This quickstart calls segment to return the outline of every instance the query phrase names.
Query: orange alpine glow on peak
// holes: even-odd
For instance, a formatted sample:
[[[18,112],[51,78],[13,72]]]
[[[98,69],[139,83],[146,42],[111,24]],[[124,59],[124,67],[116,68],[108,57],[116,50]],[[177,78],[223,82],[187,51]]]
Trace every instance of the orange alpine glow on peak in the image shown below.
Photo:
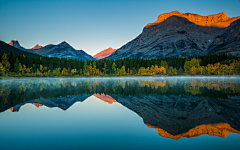
[[[228,27],[232,22],[240,18],[240,16],[236,17],[229,17],[223,12],[217,14],[205,16],[197,15],[199,14],[187,13],[181,13],[178,11],[173,11],[169,13],[166,13],[159,15],[157,21],[156,21],[152,23],[148,23],[145,27],[146,28],[151,26],[154,25],[158,24],[162,22],[168,18],[174,15],[177,16],[188,19],[189,21],[201,26],[215,27],[224,28]]]
[[[93,58],[101,59],[106,57],[110,55],[117,50],[115,49],[114,49],[110,47],[109,48],[102,51],[93,56]]]
[[[166,138],[169,138],[173,139],[178,140],[183,137],[191,138],[192,137],[196,137],[205,134],[207,134],[211,136],[217,136],[223,138],[225,138],[226,137],[228,133],[236,133],[240,134],[240,131],[234,129],[227,123],[220,123],[216,124],[205,124],[197,126],[194,128],[189,130],[188,132],[177,135],[173,135],[162,129],[158,127],[152,126],[148,124],[146,124],[149,128],[153,128],[157,130],[159,135]]]
[[[33,49],[39,49],[43,47],[41,46],[37,44],[37,45],[32,48]]]
[[[104,101],[105,102],[110,103],[108,104],[112,104],[114,102],[118,102],[111,97],[112,96],[106,95],[102,93],[103,94],[93,94],[94,96]]]

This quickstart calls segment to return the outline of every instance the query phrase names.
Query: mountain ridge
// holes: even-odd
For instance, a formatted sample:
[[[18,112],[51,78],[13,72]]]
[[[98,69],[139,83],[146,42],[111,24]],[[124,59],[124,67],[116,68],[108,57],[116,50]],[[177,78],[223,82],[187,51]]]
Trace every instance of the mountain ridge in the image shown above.
[[[233,21],[227,28],[223,28],[212,26],[211,27],[198,25],[194,23],[183,17],[180,17],[176,15],[172,15],[163,21],[144,28],[141,34],[131,41],[124,45],[106,58],[111,59],[136,58],[152,59],[170,57],[188,57],[193,56],[213,54],[213,53],[221,50],[225,50],[227,54],[232,55],[236,55],[240,54],[240,41],[234,40],[240,38],[240,34],[234,34],[235,32],[239,33],[239,29],[240,25],[239,21],[240,19]],[[231,40],[224,43],[226,46],[217,47],[219,43],[223,43],[227,40]],[[218,36],[222,37],[221,42],[216,42]],[[212,43],[216,43],[211,48],[209,47]],[[233,48],[232,52],[226,51],[231,48]],[[226,35],[231,38],[225,39]]]
[[[178,11],[173,11],[169,13],[166,13],[159,15],[157,21],[156,21],[152,23],[148,23],[144,28],[146,28],[153,25],[158,24],[170,17],[174,15],[177,16],[185,18],[189,20],[189,21],[201,26],[215,27],[224,28],[228,27],[232,22],[238,19],[240,19],[240,16],[236,17],[229,17],[223,12],[216,14],[206,16],[202,16],[198,14],[188,13],[181,13]]]

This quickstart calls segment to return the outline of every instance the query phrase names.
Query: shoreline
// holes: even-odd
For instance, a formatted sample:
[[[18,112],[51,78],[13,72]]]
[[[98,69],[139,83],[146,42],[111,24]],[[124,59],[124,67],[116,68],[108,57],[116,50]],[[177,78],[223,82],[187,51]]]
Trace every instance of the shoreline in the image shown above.
[[[174,78],[178,77],[185,78],[203,78],[201,77],[210,78],[221,78],[240,77],[240,75],[154,75],[136,76],[132,75],[134,76],[59,76],[49,77],[45,76],[33,77],[28,77],[24,76],[20,77],[6,76],[0,76],[0,80],[5,79],[18,79],[23,78],[21,79],[28,78],[32,79],[37,78],[68,78],[156,78],[160,77],[167,78]]]

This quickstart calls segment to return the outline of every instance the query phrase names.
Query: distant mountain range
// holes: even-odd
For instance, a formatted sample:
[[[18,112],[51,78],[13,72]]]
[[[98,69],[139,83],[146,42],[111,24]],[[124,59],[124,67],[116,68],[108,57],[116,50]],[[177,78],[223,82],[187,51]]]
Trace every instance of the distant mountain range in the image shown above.
[[[93,56],[93,58],[100,59],[102,59],[109,56],[114,52],[117,50],[112,48],[110,46],[109,48],[102,51]]]
[[[31,49],[26,49],[20,45],[18,41],[17,40],[13,40],[8,44],[14,47],[24,51],[34,53],[43,56],[54,57],[61,58],[76,59],[81,60],[79,59],[86,60],[95,60],[93,57],[82,50],[76,50],[66,42],[65,41],[61,43],[56,45],[50,44],[46,46],[43,47],[38,45],[38,44],[34,47]]]
[[[143,58],[150,59],[168,57],[184,57],[202,55],[225,53],[229,55],[236,55],[240,54],[240,17],[236,17],[232,18],[228,17],[225,13],[221,13],[214,15],[202,16],[195,14],[188,13],[182,14],[177,11],[173,11],[175,12],[166,13],[159,16],[156,22],[147,24],[144,28],[141,34],[134,39],[115,51],[115,52],[107,58],[111,59],[132,58]]]

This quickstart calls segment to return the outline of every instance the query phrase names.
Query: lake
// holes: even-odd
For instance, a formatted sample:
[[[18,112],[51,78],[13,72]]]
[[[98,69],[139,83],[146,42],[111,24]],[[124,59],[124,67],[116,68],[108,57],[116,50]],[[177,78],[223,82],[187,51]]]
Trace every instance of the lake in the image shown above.
[[[183,77],[138,77],[64,78],[20,78],[0,79],[0,149],[93,149],[240,149],[240,77],[193,76]]]

